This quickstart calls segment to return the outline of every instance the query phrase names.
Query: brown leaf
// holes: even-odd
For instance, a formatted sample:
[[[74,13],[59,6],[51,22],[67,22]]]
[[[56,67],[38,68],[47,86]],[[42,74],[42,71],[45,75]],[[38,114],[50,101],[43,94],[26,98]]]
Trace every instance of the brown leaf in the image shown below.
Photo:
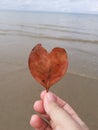
[[[28,62],[29,68],[33,77],[43,86],[45,87],[47,91],[48,91],[50,87],[62,78],[67,70],[68,66],[68,61],[67,54],[64,48],[61,48],[57,47],[53,49],[50,53],[46,52],[48,51],[42,47],[41,44],[37,44],[32,50],[30,54]]]

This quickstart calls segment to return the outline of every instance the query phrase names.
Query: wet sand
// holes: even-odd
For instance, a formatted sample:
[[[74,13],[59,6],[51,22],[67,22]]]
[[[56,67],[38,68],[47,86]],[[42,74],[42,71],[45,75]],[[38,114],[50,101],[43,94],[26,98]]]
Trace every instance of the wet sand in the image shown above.
[[[32,77],[28,69],[28,57],[31,50],[35,43],[39,41],[43,42],[45,47],[48,49],[50,49],[58,45],[54,44],[47,44],[50,46],[47,46],[46,41],[42,39],[23,38],[18,36],[13,37],[9,36],[6,36],[6,40],[5,38],[1,36],[0,47],[0,130],[8,130],[6,129],[13,130],[32,130],[32,129],[29,124],[29,121],[32,114],[36,112],[33,111],[33,104],[35,100],[39,99],[40,92],[44,89],[44,88],[39,85]],[[67,46],[67,44],[61,45],[63,44],[57,44],[60,46],[67,48],[71,65],[69,68],[67,73],[62,80],[53,86],[50,90],[52,91],[65,100],[72,106],[84,121],[88,125],[91,130],[97,130],[98,128],[98,79],[92,76],[82,75],[81,74],[78,70],[79,68],[76,69],[78,73],[73,73],[72,68],[73,70],[72,66],[78,65],[71,61],[70,47]],[[83,72],[83,71],[80,67],[80,71]],[[50,43],[52,41],[47,41],[47,43],[49,42]],[[72,52],[72,47],[71,49],[71,54]],[[22,44],[21,42],[23,42],[23,46]],[[88,67],[89,69],[89,65],[88,63]],[[85,52],[80,52],[83,53]],[[97,71],[96,74],[97,76]]]
[[[4,130],[8,128],[8,129],[13,130],[11,129],[18,130],[16,129],[32,130],[29,125],[29,121],[32,114],[36,112],[33,111],[33,104],[35,100],[39,99],[39,96],[40,92],[44,89],[34,80],[33,80],[28,70],[27,69],[23,70],[25,69],[11,73],[6,73],[6,75],[3,80],[0,83],[0,129]],[[94,79],[91,79],[75,75],[67,73],[65,77],[59,82],[50,89],[52,91],[69,103],[76,111],[80,116],[86,123],[89,127],[91,129],[97,130],[98,126],[98,122],[97,124],[98,118],[97,110],[98,108],[98,90],[97,86],[98,84],[98,80]]]

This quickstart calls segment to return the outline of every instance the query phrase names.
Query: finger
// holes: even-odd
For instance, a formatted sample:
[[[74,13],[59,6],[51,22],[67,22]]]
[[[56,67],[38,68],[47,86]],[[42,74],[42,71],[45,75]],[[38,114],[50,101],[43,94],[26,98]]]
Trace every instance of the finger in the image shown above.
[[[65,110],[67,110],[65,111],[69,113],[67,114],[70,114],[72,118],[76,121],[81,125],[85,125],[85,124],[80,118],[78,115],[67,102],[66,102],[51,92],[48,92],[49,93],[51,93],[54,97],[56,102],[59,106]],[[44,100],[44,97],[47,93],[46,91],[42,91],[41,95],[41,99]]]
[[[66,102],[57,96],[53,93],[51,92],[47,92],[50,93],[54,96],[56,102],[59,106],[63,108],[64,106],[65,104],[66,106]],[[42,91],[40,96],[42,100],[44,100],[44,96],[48,93],[45,91],[46,90]]]
[[[47,93],[46,90],[43,90],[40,95],[40,98],[43,100],[46,93]]]
[[[56,103],[57,99],[55,97],[52,93],[48,92],[49,93],[45,94],[44,99],[44,104],[45,110],[48,114],[50,116],[51,120],[52,121],[54,125],[52,125],[57,127],[55,129],[59,127],[59,126],[63,126],[64,125],[63,122],[65,122],[65,124],[66,124],[64,128],[67,129],[69,129],[74,128],[72,129],[76,128],[81,129],[81,125],[78,125],[80,124],[76,122],[74,118],[73,120],[73,118],[67,111],[62,108]]]
[[[43,101],[41,100],[39,100],[35,102],[33,108],[34,106],[34,110],[37,112],[42,113],[40,114],[45,114],[44,106],[43,105]]]
[[[34,110],[39,113],[40,116],[44,117],[44,119],[48,119],[46,120],[50,121],[50,119],[49,115],[47,115],[44,109],[43,103],[42,100],[39,100],[35,102],[33,108],[34,106]]]
[[[69,114],[74,115],[72,114],[76,114],[76,113],[69,104],[57,96],[53,93],[52,92],[47,92],[49,93],[53,95],[55,99],[55,101],[57,104],[58,105],[62,108],[66,110]],[[44,96],[48,93],[45,91],[42,91],[41,95],[41,99],[44,100]]]
[[[34,115],[31,117],[30,124],[34,129],[39,130],[46,130],[44,129],[48,130],[51,130],[49,126],[42,118],[37,115]]]

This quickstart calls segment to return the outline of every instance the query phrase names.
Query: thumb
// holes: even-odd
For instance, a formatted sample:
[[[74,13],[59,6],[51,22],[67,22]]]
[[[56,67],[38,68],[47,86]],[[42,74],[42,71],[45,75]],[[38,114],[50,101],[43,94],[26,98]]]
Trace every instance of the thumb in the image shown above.
[[[65,115],[67,119],[69,116],[67,112],[65,112],[65,110],[59,106],[57,102],[57,98],[53,93],[49,92],[45,94],[44,99],[44,107],[46,112],[50,117],[53,122],[57,124],[57,123],[61,124],[63,122],[64,124],[65,117]]]
[[[57,127],[60,126],[58,127],[62,126],[63,127],[64,125],[64,129],[68,129],[69,130],[73,128],[76,128],[77,126],[76,122],[75,122],[71,116],[70,117],[69,113],[59,106],[57,102],[57,97],[50,92],[49,92],[45,94],[44,97],[44,107],[46,112],[50,117],[55,126]],[[65,125],[66,123],[66,127]]]
[[[56,104],[57,98],[56,97],[53,93],[49,92],[47,93],[45,93],[44,98],[44,106],[45,110],[50,117],[52,116],[54,112],[58,107],[57,102]]]

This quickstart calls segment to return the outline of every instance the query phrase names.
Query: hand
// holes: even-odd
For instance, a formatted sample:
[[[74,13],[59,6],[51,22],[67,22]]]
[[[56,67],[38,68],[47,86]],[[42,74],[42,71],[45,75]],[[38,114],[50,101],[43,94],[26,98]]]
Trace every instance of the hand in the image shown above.
[[[51,92],[49,92],[43,91],[41,94],[41,99],[35,102],[34,104],[34,108],[36,112],[40,113],[40,115],[36,115],[36,114],[32,116],[30,122],[31,126],[35,128],[35,130],[89,130],[85,124],[79,117],[73,109],[64,101],[55,95]],[[47,118],[48,123],[42,118],[43,116],[46,120]]]

